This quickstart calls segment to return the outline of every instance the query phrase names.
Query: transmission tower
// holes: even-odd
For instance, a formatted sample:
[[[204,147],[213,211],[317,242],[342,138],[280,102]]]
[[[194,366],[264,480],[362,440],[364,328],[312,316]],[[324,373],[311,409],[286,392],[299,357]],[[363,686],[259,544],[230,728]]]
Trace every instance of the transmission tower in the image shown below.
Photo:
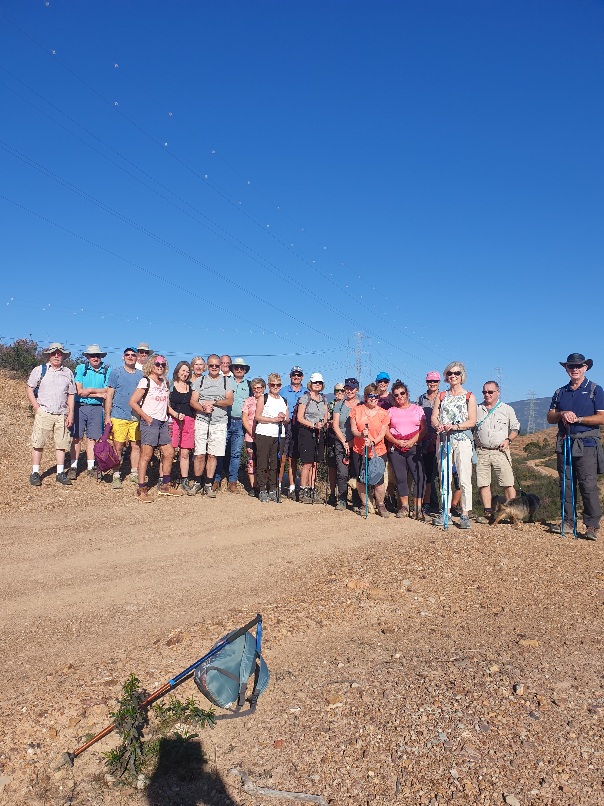
[[[355,332],[356,348],[355,352],[356,358],[356,377],[361,385],[362,365],[362,358],[363,352],[362,348],[363,334],[362,332]]]
[[[529,405],[529,411],[527,429],[527,433],[530,434],[535,432],[535,391],[531,389],[528,393]]]
[[[502,384],[502,368],[498,366],[494,368],[496,374],[496,378],[495,379],[499,387],[499,388],[501,392]]]

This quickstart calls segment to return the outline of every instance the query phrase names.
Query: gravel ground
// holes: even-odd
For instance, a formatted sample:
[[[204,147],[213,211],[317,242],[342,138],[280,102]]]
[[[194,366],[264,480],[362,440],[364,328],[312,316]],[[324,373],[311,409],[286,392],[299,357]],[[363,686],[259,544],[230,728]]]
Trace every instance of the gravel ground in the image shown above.
[[[274,793],[294,792],[333,804],[600,804],[604,803],[602,624],[604,597],[604,544],[554,538],[540,525],[490,527],[474,525],[468,534],[453,527],[446,532],[412,520],[364,519],[321,506],[261,505],[242,495],[220,493],[215,501],[199,497],[137,505],[130,484],[121,493],[83,477],[70,489],[58,488],[51,474],[39,491],[28,488],[30,419],[21,384],[4,379],[0,465],[5,480],[1,500],[3,561],[0,573],[3,642],[2,739],[0,753],[0,803],[12,804],[235,804],[245,806],[292,803]],[[273,678],[254,715],[221,720],[191,745],[191,756],[169,766],[140,792],[106,781],[102,753],[116,744],[109,735],[77,759],[74,767],[55,770],[58,758],[107,725],[122,683],[133,671],[151,692],[205,653],[217,639],[258,613],[265,618],[265,656]],[[190,680],[178,692],[205,702]]]

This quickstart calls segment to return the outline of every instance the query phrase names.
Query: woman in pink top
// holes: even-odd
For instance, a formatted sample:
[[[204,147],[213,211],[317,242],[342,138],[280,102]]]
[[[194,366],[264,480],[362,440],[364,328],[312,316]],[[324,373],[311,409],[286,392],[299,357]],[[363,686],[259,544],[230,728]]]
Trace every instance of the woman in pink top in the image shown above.
[[[414,484],[414,494],[416,518],[420,519],[424,518],[421,506],[424,490],[425,478],[422,453],[417,449],[417,443],[424,438],[427,432],[427,425],[423,408],[416,404],[410,402],[407,385],[397,379],[392,387],[392,396],[396,404],[388,410],[390,421],[385,439],[390,443],[389,454],[395,475],[400,502],[400,508],[396,514],[397,518],[409,516],[409,498],[408,473],[411,473]]]
[[[242,406],[242,423],[244,431],[244,438],[247,454],[247,470],[250,487],[248,495],[255,497],[257,493],[255,486],[255,471],[256,455],[255,432],[256,423],[255,418],[256,407],[258,399],[263,396],[266,386],[265,380],[258,377],[253,379],[250,383],[252,395],[245,400]]]

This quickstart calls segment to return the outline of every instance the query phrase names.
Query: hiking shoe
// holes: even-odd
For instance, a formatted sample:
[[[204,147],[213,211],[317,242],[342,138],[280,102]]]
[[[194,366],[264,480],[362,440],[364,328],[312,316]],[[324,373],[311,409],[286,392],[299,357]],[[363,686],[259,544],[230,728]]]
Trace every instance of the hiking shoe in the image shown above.
[[[153,498],[150,496],[149,492],[146,487],[139,487],[136,492],[136,496],[138,501],[145,503],[149,503],[153,502]]]
[[[187,495],[192,496],[196,495],[198,493],[202,490],[202,484],[198,482],[194,482],[191,486],[188,487],[187,491]]]
[[[328,498],[327,501],[327,505],[333,506],[335,507],[337,500],[335,493],[330,493]]]
[[[431,508],[429,503],[424,503],[421,509],[423,513],[425,516],[429,516],[433,513],[431,513]]]
[[[440,513],[437,517],[433,518],[432,523],[433,525],[441,527],[444,527],[444,517],[443,513]],[[450,522],[450,517],[449,515],[448,522]]]
[[[73,481],[77,479],[77,468],[71,466],[67,472],[67,474],[68,478]]]
[[[583,537],[586,540],[593,541],[597,540],[598,536],[598,530],[593,528],[588,528]]]
[[[219,489],[213,485],[215,485],[219,484],[216,482],[212,483],[214,484],[206,483],[204,490],[205,494],[210,498],[216,498],[216,489]]]
[[[491,511],[489,510],[485,510],[483,516],[480,516],[475,519],[476,523],[483,524],[485,524],[490,523],[492,515]]]
[[[248,492],[248,496],[256,498],[257,496],[256,490],[254,488],[250,488],[250,489]]]
[[[159,495],[174,496],[182,496],[185,494],[180,487],[181,486],[175,487],[170,483],[166,484],[159,484],[158,493]]]
[[[460,520],[459,527],[461,529],[467,530],[471,528],[471,525],[470,520],[468,515],[461,514],[460,516]]]
[[[335,510],[342,511],[348,510],[347,509],[347,503],[345,499],[341,498],[339,498],[335,506]]]
[[[238,490],[237,482],[228,482],[228,487],[227,485],[228,492],[232,493],[236,493]]]
[[[561,523],[556,525],[550,525],[550,533],[558,535],[562,535],[562,527]],[[572,523],[564,522],[564,536],[570,535],[571,537],[573,534],[573,527]]]
[[[187,479],[182,479],[179,485],[180,489],[182,489],[183,493],[184,494],[188,494],[188,491],[190,487],[189,480]]]
[[[209,486],[211,486],[212,491],[215,493],[220,490],[221,486],[221,481],[217,481],[215,480]]]
[[[97,469],[93,467],[87,470],[87,476],[90,477],[97,477]]]
[[[409,516],[409,510],[408,506],[401,506],[401,507],[396,513],[395,517],[398,518],[404,518]]]
[[[270,491],[268,497],[269,502],[276,503],[280,503],[280,501],[278,500],[276,491]]]
[[[37,487],[41,486],[42,484],[40,473],[36,472],[35,472],[31,474],[29,479],[30,485]]]
[[[290,486],[287,494],[289,499],[295,501],[296,499],[296,490],[295,485],[291,486]]]
[[[69,478],[68,477],[67,473],[63,472],[56,475],[56,482],[65,486],[71,486],[71,482]]]
[[[376,514],[383,518],[388,518],[390,517],[390,513],[386,508],[385,506],[378,506],[377,511],[376,509]]]
[[[130,482],[136,484],[138,484],[138,475],[135,471],[135,473],[130,473],[129,478]]]
[[[269,496],[267,491],[266,490],[262,490],[259,494],[259,499],[260,503],[268,503],[269,499]]]
[[[112,489],[117,490],[121,490],[122,488],[122,481],[120,477],[119,476],[115,476],[112,480]]]

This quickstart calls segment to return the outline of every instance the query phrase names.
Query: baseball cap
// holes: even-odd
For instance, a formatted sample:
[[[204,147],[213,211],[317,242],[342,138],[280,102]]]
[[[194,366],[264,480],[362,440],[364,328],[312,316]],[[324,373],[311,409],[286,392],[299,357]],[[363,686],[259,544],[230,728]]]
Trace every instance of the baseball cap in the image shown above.
[[[344,384],[344,388],[357,389],[359,388],[359,381],[355,378],[346,378]]]
[[[303,374],[303,372],[302,368],[298,366],[294,366],[290,371],[290,375],[294,374],[295,373],[299,373]]]
[[[431,371],[427,373],[425,380],[428,381],[440,381],[441,379],[439,372],[435,371]]]
[[[344,391],[345,387],[343,383],[339,382],[335,384],[334,388],[334,392],[339,391]]]
[[[390,376],[385,372],[380,372],[376,377],[376,382],[383,381],[390,381]]]
[[[322,374],[318,372],[317,372],[310,374],[310,383],[315,383],[317,382],[324,383],[324,380]]]

